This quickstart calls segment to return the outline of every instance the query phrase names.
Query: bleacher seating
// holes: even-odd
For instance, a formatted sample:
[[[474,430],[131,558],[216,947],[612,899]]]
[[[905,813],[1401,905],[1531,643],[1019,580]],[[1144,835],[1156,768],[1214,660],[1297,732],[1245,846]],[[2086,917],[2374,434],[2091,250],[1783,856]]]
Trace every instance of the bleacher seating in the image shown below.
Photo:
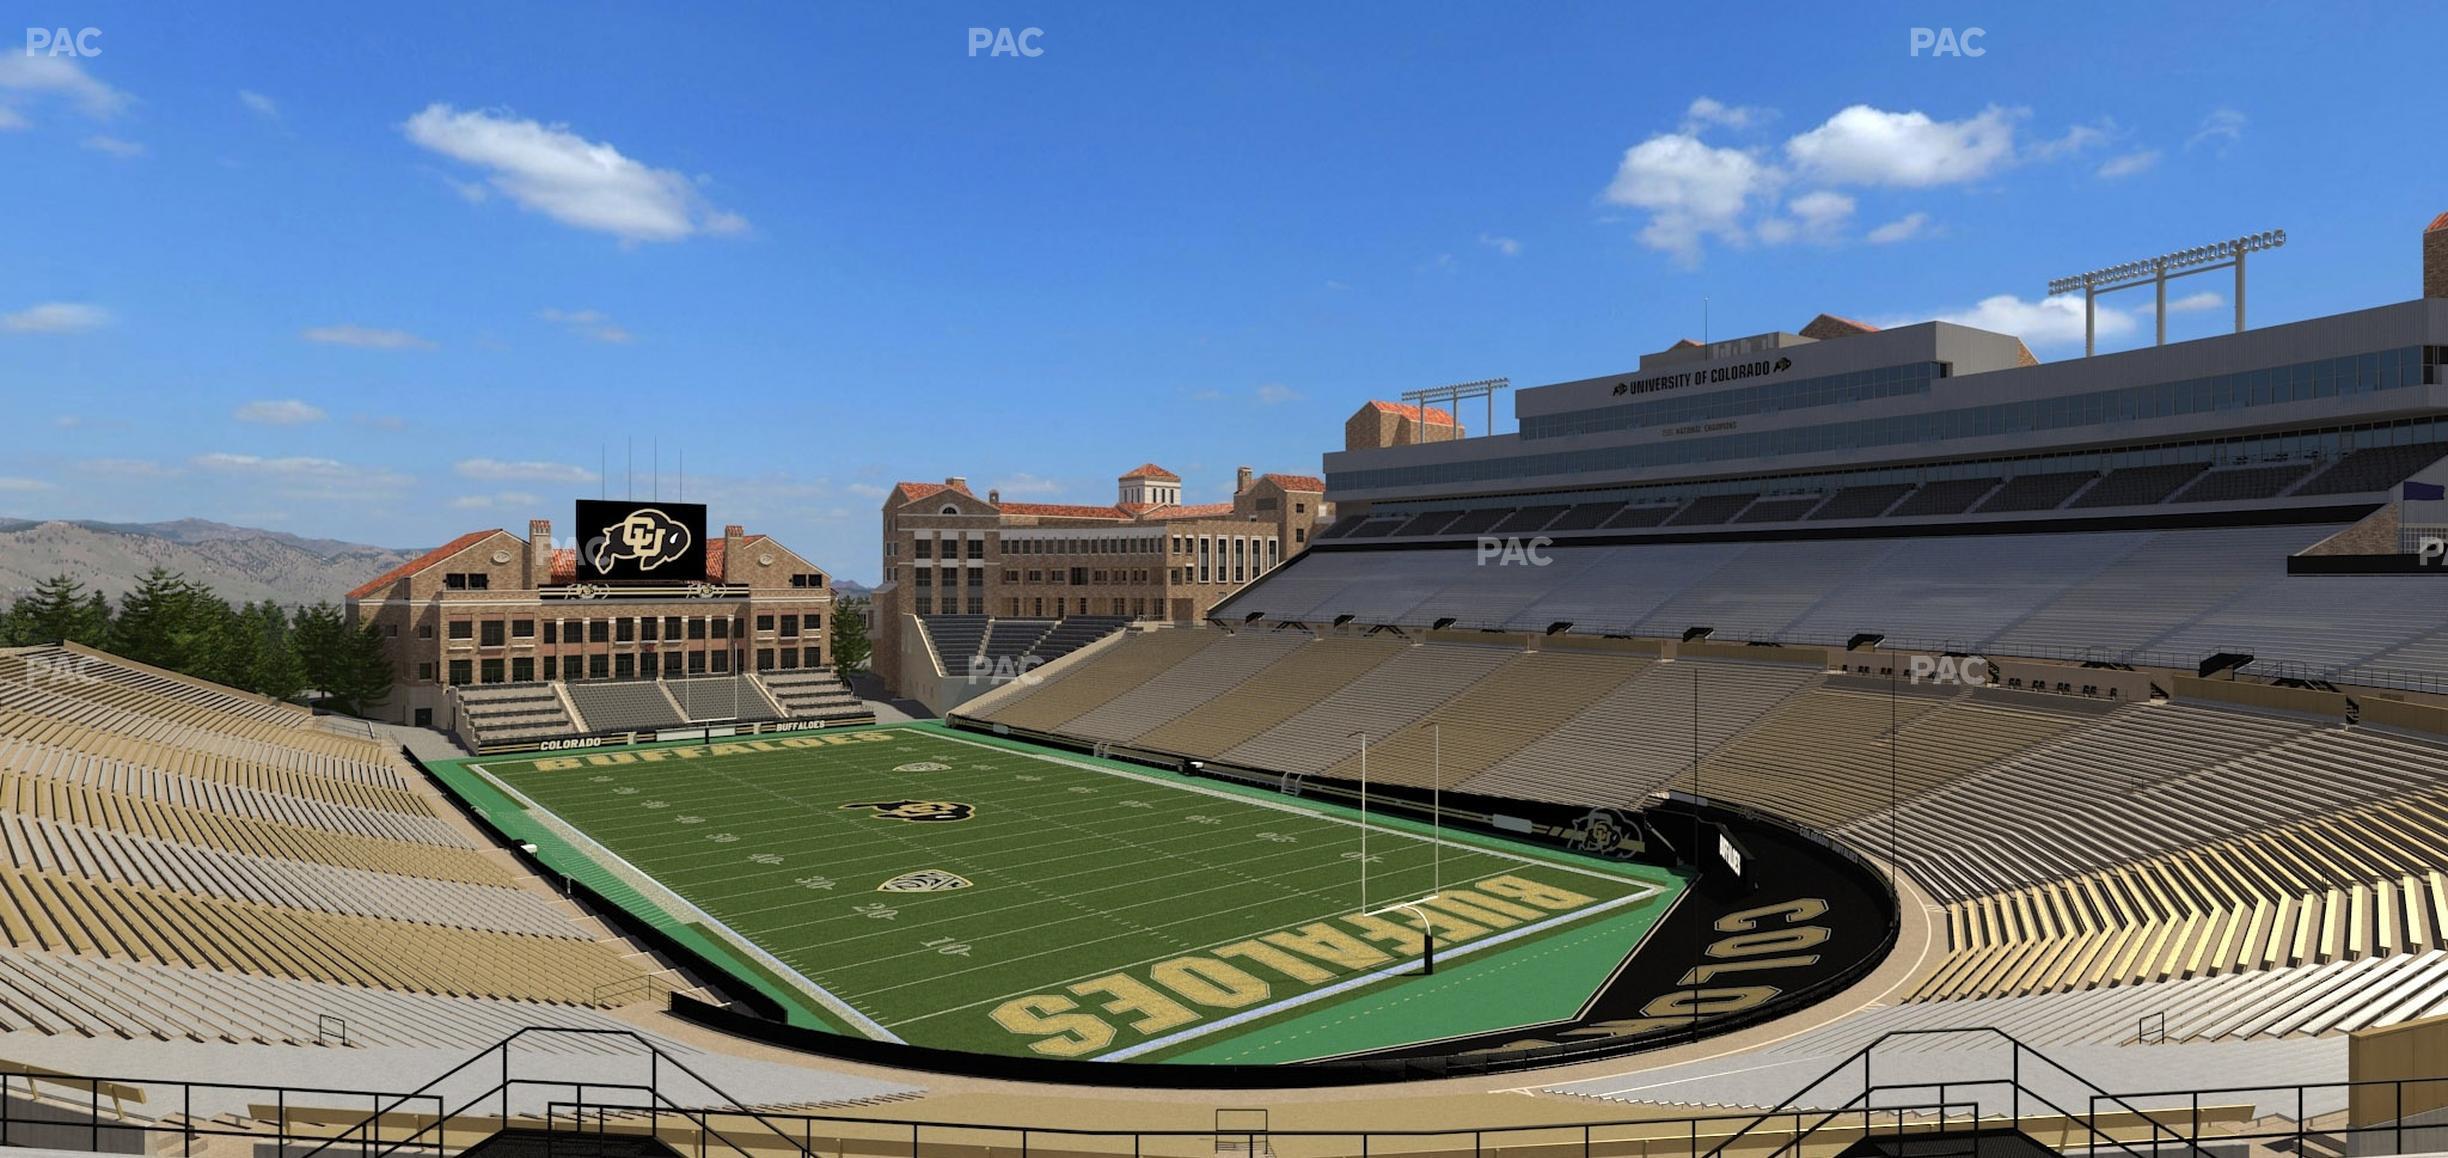
[[[1699,750],[1715,750],[1805,685],[1818,681],[1817,666],[1684,661],[1650,665],[1578,714],[1460,785],[1465,791],[1515,798],[1577,804],[1634,805],[1689,770],[1696,743]]]
[[[2056,472],[2021,475],[2012,478],[1971,509],[1975,513],[2022,512],[2054,509],[2099,477],[2095,472]]]
[[[1058,621],[1037,643],[1033,653],[1045,662],[1051,662],[1127,627],[1130,621],[1123,617],[1099,616],[1071,616]]]
[[[1218,620],[1356,624],[1544,633],[1564,623],[1572,635],[1626,635],[1673,639],[1696,627],[1713,627],[1715,640],[1842,646],[1861,633],[1881,635],[1893,646],[1930,646],[2049,658],[2080,658],[2188,667],[2219,650],[2256,655],[2255,673],[2346,680],[2355,669],[2391,670],[2405,677],[2448,677],[2448,650],[2422,642],[2448,630],[2448,605],[2385,577],[2288,574],[2286,558],[2334,534],[2338,524],[1634,545],[1549,545],[1543,566],[1481,566],[1470,548],[1308,555],[1219,606]]]
[[[874,713],[865,703],[831,668],[804,668],[765,672],[757,677],[774,700],[791,718],[822,719],[833,724],[874,722]]]
[[[1037,647],[1055,627],[1057,621],[1037,619],[997,619],[991,621],[978,654],[988,659],[1008,659],[1037,653]]]
[[[1925,484],[1888,511],[1891,517],[1931,516],[1964,513],[2005,481],[1999,478],[1936,481]]]
[[[2206,462],[2192,462],[2156,466],[2128,468],[2112,471],[2066,506],[2070,509],[2102,508],[2163,503],[2210,468]]]
[[[678,726],[686,722],[677,704],[666,694],[662,681],[649,679],[621,681],[582,681],[566,684],[565,690],[586,731],[595,732],[646,730]]]
[[[1807,517],[1812,520],[1876,518],[1884,514],[1902,498],[1916,489],[1914,484],[1900,483],[1846,488],[1837,492]]]
[[[1805,518],[1809,512],[1824,502],[1825,496],[1781,497],[1762,499],[1741,512],[1733,521],[1737,523],[1754,523],[1787,522]]]
[[[2448,456],[2448,443],[2425,443],[2410,445],[2368,448],[2350,452],[2297,488],[2292,494],[2297,496],[2353,494],[2386,490],[2418,471]]]
[[[1696,499],[1662,525],[1670,526],[1720,525],[1728,522],[1760,497],[1754,493],[1728,495],[1713,495]]]
[[[1603,524],[1603,529],[1611,530],[1656,527],[1661,525],[1683,507],[1680,503],[1659,503],[1637,504],[1626,505]]]
[[[583,730],[567,709],[553,683],[532,684],[474,685],[457,688],[463,734],[472,746],[541,739],[576,734]]]
[[[948,673],[966,670],[970,658],[978,654],[988,629],[989,620],[986,616],[935,615],[921,617],[921,623],[943,669]]]
[[[2235,502],[2279,497],[2316,467],[2311,463],[2287,463],[2281,464],[2215,469],[2205,472],[2168,500],[2174,503]]]
[[[1579,503],[1571,507],[1547,527],[1548,531],[1555,532],[1595,530],[1603,526],[1616,514],[1624,508],[1624,504],[1612,502]]]
[[[25,648],[0,654],[0,845],[0,1032],[194,1042],[323,1043],[333,1015],[350,1020],[356,1042],[470,1048],[528,1024],[622,1025],[579,1008],[637,1000],[641,968],[475,842],[381,744],[319,728],[309,715],[89,653]],[[531,689],[507,689],[506,707]]]

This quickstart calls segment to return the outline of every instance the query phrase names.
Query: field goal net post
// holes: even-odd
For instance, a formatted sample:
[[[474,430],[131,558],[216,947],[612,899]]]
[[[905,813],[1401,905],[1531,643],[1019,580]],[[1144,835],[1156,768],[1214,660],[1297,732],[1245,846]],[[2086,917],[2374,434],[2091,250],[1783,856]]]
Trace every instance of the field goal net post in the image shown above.
[[[1220,1155],[1245,1155],[1251,1158],[1273,1158],[1270,1140],[1268,1110],[1264,1108],[1219,1108],[1214,1111],[1214,1126],[1215,1154]]]

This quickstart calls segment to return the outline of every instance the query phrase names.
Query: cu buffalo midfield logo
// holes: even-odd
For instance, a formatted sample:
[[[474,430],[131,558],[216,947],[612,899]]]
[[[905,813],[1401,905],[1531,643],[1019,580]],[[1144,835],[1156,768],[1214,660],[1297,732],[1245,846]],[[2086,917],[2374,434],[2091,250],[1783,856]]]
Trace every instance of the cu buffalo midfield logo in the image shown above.
[[[691,544],[691,533],[686,525],[655,508],[638,508],[620,521],[604,528],[590,546],[595,570],[600,573],[609,572],[616,561],[634,561],[640,571],[650,571],[663,564],[686,554]]]
[[[949,891],[971,887],[973,882],[946,870],[930,868],[902,874],[882,882],[875,891],[894,893],[928,893]]]
[[[938,801],[898,800],[899,801],[853,803],[841,805],[840,809],[872,809],[876,818],[918,823],[955,822],[969,820],[975,813],[974,807],[966,803]]]

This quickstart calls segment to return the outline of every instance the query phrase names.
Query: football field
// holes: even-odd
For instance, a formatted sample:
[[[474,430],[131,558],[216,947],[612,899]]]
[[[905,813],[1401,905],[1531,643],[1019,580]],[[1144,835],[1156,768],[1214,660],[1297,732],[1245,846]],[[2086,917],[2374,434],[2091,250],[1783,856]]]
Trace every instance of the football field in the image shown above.
[[[1664,871],[1396,823],[1278,794],[917,726],[902,726],[467,762],[596,858],[676,894],[690,916],[741,944],[832,1029],[922,1045],[1025,1056],[1163,1060],[1193,1053],[1285,1060],[1353,1052],[1572,1016],[1680,893],[1680,881]],[[1423,984],[1451,1014],[1387,1013],[1389,991]],[[1423,930],[1436,936],[1437,977],[1418,979]]]

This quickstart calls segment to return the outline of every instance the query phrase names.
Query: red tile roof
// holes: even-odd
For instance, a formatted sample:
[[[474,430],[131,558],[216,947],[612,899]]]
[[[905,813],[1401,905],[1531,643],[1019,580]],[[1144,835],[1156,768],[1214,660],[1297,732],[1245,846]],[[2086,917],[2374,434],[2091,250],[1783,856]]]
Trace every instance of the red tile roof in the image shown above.
[[[1142,465],[1120,476],[1120,479],[1151,478],[1179,481],[1179,476],[1151,462]]]
[[[1321,479],[1311,476],[1271,473],[1262,476],[1266,479],[1274,482],[1288,491],[1298,491],[1323,493],[1327,487]]]
[[[895,502],[907,502],[925,498],[950,490],[956,490],[961,494],[974,496],[965,484],[957,487],[941,483],[931,483],[904,481],[894,487],[892,494]]]
[[[1830,313],[1821,313],[1811,320],[1799,333],[1803,336],[1822,339],[1878,332],[1879,327]]]
[[[346,597],[350,599],[364,599],[401,580],[442,562],[492,535],[504,533],[499,528],[465,534],[350,591]]]
[[[1381,412],[1393,413],[1419,420],[1422,407],[1378,400],[1372,400],[1368,405]],[[1454,425],[1453,415],[1445,409],[1432,407],[1427,409],[1426,422],[1439,425]]]
[[[2432,221],[2425,231],[2426,233],[2440,231],[2448,228],[2448,212],[2443,212]]]
[[[1164,508],[1157,514],[1160,519],[1206,518],[1232,515],[1235,511],[1235,505],[1230,502],[1189,505],[1175,505]]]
[[[1114,506],[1096,506],[1077,504],[1003,502],[997,508],[1004,514],[1114,519],[1119,520],[1127,517],[1121,508]]]
[[[715,538],[707,542],[705,579],[721,582],[725,574],[725,561],[727,554],[727,539]]]

